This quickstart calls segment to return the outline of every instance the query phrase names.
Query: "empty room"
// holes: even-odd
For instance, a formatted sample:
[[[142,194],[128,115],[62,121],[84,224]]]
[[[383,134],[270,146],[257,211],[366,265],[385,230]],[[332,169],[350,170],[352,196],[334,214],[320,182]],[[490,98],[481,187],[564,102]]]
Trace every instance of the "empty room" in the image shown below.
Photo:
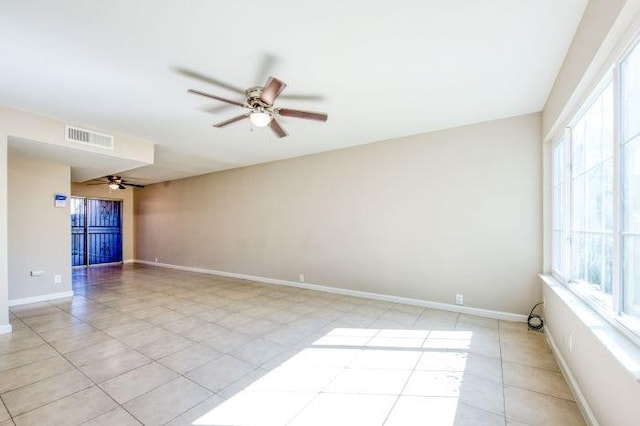
[[[370,426],[550,425],[631,426],[640,422],[640,0],[329,1],[95,0],[1,0],[0,5],[0,425]]]

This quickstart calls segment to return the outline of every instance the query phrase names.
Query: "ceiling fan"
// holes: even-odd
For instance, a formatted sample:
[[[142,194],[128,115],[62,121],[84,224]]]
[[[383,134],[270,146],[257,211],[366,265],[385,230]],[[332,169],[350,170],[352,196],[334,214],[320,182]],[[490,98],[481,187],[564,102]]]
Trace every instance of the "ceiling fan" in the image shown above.
[[[276,136],[280,138],[288,136],[288,134],[279,123],[277,117],[290,117],[327,122],[328,115],[324,113],[311,112],[285,108],[275,107],[274,102],[286,87],[285,83],[278,79],[270,76],[266,83],[263,87],[259,86],[250,88],[244,92],[245,98],[243,102],[228,99],[189,88],[188,92],[205,97],[240,107],[248,111],[243,114],[216,124],[213,127],[222,128],[248,118],[256,127],[262,127],[269,126]]]
[[[96,182],[88,183],[88,185],[108,185],[109,188],[113,190],[124,190],[128,186],[142,188],[145,186],[127,182],[126,180],[119,176],[108,175],[100,179],[107,179],[105,180],[95,179]]]

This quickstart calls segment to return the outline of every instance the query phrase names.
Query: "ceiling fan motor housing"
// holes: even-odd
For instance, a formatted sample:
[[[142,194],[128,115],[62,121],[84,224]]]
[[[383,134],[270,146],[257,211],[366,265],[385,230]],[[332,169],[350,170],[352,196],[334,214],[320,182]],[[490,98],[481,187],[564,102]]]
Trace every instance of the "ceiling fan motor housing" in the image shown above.
[[[245,91],[245,96],[247,100],[247,103],[250,108],[255,109],[261,108],[265,110],[271,106],[267,104],[260,98],[262,93],[263,87],[259,87],[254,87],[250,88]]]

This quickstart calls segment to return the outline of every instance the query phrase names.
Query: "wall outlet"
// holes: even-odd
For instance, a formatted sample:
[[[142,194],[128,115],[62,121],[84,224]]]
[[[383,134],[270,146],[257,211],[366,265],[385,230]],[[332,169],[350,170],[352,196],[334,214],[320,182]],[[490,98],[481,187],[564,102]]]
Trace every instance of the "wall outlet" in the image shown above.
[[[455,303],[458,305],[462,305],[464,304],[463,299],[463,294],[456,294]]]
[[[303,273],[300,273],[299,276],[299,282],[304,283],[305,281],[305,277]]]
[[[572,334],[569,334],[567,337],[567,342],[568,352],[571,353],[572,353],[572,347],[573,339]]]
[[[30,273],[31,276],[40,276],[44,275],[44,271],[40,270],[32,270]]]
[[[54,283],[57,284],[61,284],[62,282],[62,276],[58,274],[56,275],[54,275]]]
[[[157,264],[158,260],[158,257],[155,257],[155,261]]]

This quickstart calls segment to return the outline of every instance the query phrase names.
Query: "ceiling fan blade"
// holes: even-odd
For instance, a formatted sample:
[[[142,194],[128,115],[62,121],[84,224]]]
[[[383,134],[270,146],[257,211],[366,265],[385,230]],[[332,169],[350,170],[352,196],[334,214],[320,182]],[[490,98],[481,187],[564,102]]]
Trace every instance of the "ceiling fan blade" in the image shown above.
[[[275,100],[282,92],[286,86],[286,84],[278,79],[270,76],[262,91],[260,98],[262,101],[271,106]]]
[[[278,138],[280,138],[288,136],[288,134],[281,126],[274,117],[272,119],[269,124],[269,126],[274,133],[275,133]]]
[[[219,128],[225,127],[238,121],[248,118],[251,113],[246,113],[241,115],[216,124],[213,126]]]
[[[188,92],[194,94],[209,98],[230,104],[246,108],[245,104],[237,101],[231,100],[213,95],[203,92],[197,90],[189,89]]]
[[[297,118],[313,120],[326,122],[328,118],[328,115],[324,113],[311,112],[291,109],[283,108],[276,109],[276,113],[281,116],[288,117],[293,117]]]
[[[320,95],[316,95],[310,94],[312,95],[296,94],[285,94],[280,96],[280,99],[287,100],[313,101],[322,101],[324,100],[324,96]]]
[[[135,184],[131,183],[126,182],[128,181],[123,181],[121,184],[121,185],[134,187],[143,188],[144,188],[144,185]]]
[[[275,65],[279,59],[271,53],[266,53],[262,55],[259,69],[255,81],[264,81],[264,79],[268,78]]]
[[[119,184],[118,189],[122,190],[127,188],[122,184]]]
[[[193,71],[178,67],[174,67],[175,71],[187,77],[195,79],[210,84],[215,85],[221,88],[235,92],[240,94],[244,94],[244,90],[242,89],[208,76],[203,75]]]
[[[204,107],[205,108],[200,108],[201,111],[212,114],[218,114],[226,111],[232,108],[233,108],[233,106],[228,104],[220,104],[220,105]]]

